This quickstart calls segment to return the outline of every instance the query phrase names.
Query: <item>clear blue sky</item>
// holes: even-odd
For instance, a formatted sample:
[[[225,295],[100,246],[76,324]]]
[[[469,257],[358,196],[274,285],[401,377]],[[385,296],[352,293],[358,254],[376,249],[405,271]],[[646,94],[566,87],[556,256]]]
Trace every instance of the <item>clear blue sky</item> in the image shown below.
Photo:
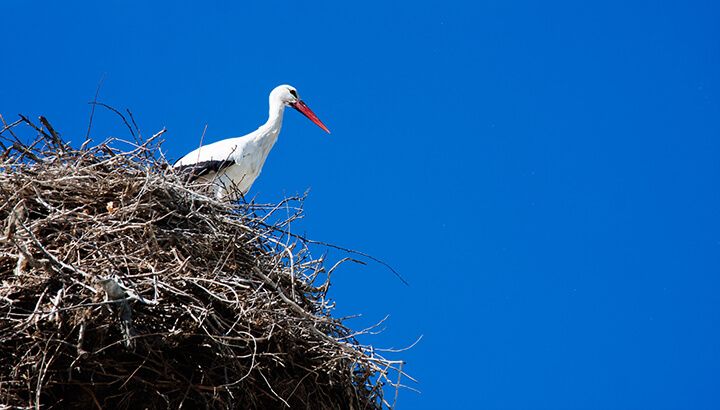
[[[401,347],[424,335],[418,346],[401,355],[422,393],[402,392],[398,408],[559,409],[720,409],[720,11],[715,1],[604,1],[591,6],[577,1],[366,1],[353,3],[334,1],[202,2],[73,2],[5,0],[0,4],[2,57],[0,64],[0,113],[11,119],[18,113],[47,116],[65,137],[79,142],[84,136],[89,108],[98,80],[105,74],[100,100],[119,108],[131,108],[146,135],[167,126],[167,155],[173,159],[196,147],[204,126],[208,125],[207,141],[244,134],[266,121],[267,93],[277,84],[290,82],[334,133],[329,136],[295,112],[288,112],[282,135],[252,193],[268,201],[311,188],[306,218],[296,229],[313,238],[361,250],[386,260],[412,283],[407,288],[381,266],[349,267],[336,274],[332,292],[340,314],[364,314],[349,324],[361,328],[390,314],[385,333],[366,340],[380,347]],[[98,111],[94,135],[124,135],[124,129],[110,113]]]

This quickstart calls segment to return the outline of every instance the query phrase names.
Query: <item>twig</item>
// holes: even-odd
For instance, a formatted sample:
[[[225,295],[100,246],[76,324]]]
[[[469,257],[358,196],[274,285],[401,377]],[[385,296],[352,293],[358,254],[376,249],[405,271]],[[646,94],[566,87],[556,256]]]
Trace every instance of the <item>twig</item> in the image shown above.
[[[98,83],[92,104],[91,111],[88,124],[88,128],[86,134],[84,143],[82,144],[81,151],[85,148],[90,141],[90,134],[94,116],[95,111],[95,107],[98,99],[99,93],[105,78],[105,73],[103,73]]]
[[[134,138],[136,138],[136,137],[135,133],[125,117],[120,111],[111,106],[104,103],[94,101],[87,103],[94,106],[97,105],[105,108],[113,112],[119,116],[122,120],[126,127]]]

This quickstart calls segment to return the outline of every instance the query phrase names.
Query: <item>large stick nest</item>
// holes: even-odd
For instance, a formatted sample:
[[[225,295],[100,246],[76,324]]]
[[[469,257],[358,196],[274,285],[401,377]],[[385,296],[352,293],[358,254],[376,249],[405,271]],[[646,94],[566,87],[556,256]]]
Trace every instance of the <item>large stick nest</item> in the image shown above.
[[[0,407],[73,408],[243,408],[374,409],[389,405],[383,398],[383,386],[391,382],[388,374],[401,364],[381,358],[371,347],[360,345],[352,332],[330,314],[331,306],[325,297],[330,281],[322,259],[311,258],[305,241],[288,233],[289,223],[300,216],[300,199],[291,199],[275,206],[221,202],[188,187],[159,154],[158,135],[121,152],[114,142],[76,149],[63,142],[41,116],[42,126],[36,126],[24,117],[0,131],[0,225],[0,325]],[[15,134],[20,126],[35,128],[39,138],[25,144]]]

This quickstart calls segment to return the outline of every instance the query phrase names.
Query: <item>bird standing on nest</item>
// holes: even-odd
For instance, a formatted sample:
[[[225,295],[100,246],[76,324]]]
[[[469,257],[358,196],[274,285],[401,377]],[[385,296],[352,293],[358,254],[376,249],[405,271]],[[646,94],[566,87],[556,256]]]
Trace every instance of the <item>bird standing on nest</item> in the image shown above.
[[[331,133],[328,129],[305,103],[300,98],[295,88],[289,85],[280,85],[272,90],[269,96],[269,117],[266,123],[253,132],[241,137],[226,139],[195,149],[178,160],[173,166],[176,170],[188,173],[191,180],[214,185],[216,197],[220,199],[225,198],[236,199],[241,195],[246,194],[260,173],[267,156],[277,139],[281,129],[285,107],[289,106],[297,110],[325,131]]]

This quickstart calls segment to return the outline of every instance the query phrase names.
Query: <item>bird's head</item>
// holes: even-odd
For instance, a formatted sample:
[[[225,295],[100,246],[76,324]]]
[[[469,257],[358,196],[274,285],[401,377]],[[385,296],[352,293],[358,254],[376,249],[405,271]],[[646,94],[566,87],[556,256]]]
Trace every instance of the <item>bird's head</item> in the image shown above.
[[[271,101],[275,100],[280,102],[286,106],[289,106],[297,110],[321,128],[328,133],[330,133],[330,131],[306,104],[301,100],[297,91],[295,88],[289,85],[281,85],[272,90],[270,97]]]

